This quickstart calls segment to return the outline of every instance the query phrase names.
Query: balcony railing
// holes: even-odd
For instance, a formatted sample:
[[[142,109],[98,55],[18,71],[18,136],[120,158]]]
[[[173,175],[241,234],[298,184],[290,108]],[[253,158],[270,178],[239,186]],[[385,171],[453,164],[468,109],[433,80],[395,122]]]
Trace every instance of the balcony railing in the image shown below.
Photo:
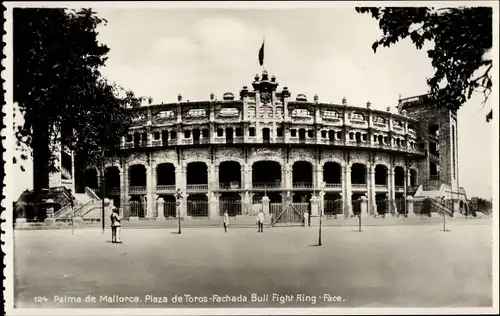
[[[219,183],[219,188],[222,189],[228,190],[233,189],[240,189],[241,187],[240,183],[236,181],[237,182],[223,183]]]
[[[395,187],[395,191],[398,192],[404,192],[404,186],[396,185]]]
[[[156,190],[158,192],[168,192],[175,191],[176,188],[175,185],[157,185]]]
[[[311,182],[293,182],[293,188],[313,188],[313,183]]]
[[[120,187],[106,187],[106,191],[108,195],[119,195],[120,193]]]
[[[186,187],[187,190],[190,191],[203,191],[208,190],[208,184],[188,184]]]
[[[342,184],[340,183],[326,183],[325,188],[328,189],[342,189]]]
[[[433,181],[440,180],[440,176],[438,175],[430,175],[429,178],[429,180]]]
[[[234,137],[233,142],[234,143],[244,143],[244,137],[242,136],[236,136],[238,137]]]
[[[281,186],[281,182],[279,181],[275,181],[277,182],[253,182],[252,185],[253,188],[258,188],[262,189],[271,188],[280,188]]]
[[[276,143],[283,143],[284,141],[284,137],[276,137],[275,140]]]
[[[351,184],[352,189],[365,189],[367,188],[367,184]]]
[[[376,190],[387,190],[388,188],[387,184],[376,184],[375,187]]]
[[[163,145],[163,141],[160,139],[158,140],[152,140],[152,146],[154,147],[161,146]]]
[[[146,186],[130,186],[129,189],[129,193],[132,194],[146,194]]]
[[[218,137],[214,138],[214,143],[225,143],[226,139],[223,137]]]

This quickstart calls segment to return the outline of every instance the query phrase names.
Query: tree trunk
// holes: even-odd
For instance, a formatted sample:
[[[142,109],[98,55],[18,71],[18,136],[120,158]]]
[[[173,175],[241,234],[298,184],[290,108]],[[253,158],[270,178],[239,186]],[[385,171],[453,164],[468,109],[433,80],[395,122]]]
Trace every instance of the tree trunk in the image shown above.
[[[44,189],[49,189],[49,162],[50,158],[49,143],[48,127],[43,124],[37,124],[33,126],[32,151],[33,149],[33,188],[36,196]]]

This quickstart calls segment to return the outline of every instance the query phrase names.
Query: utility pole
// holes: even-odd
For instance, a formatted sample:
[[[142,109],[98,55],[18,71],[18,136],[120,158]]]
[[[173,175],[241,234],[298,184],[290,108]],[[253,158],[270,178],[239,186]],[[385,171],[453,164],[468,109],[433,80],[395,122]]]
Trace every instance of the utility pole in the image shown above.
[[[320,247],[322,244],[322,228],[323,216],[324,208],[323,203],[320,203],[321,206],[319,211],[320,213],[319,233],[319,237],[318,244]],[[326,182],[323,182],[320,192],[320,198],[324,196],[324,192],[326,184]]]
[[[102,150],[101,153],[101,189],[102,209],[102,234],[104,234],[105,230],[105,194],[106,190],[105,185],[104,164],[104,150]]]
[[[180,205],[182,202],[183,197],[181,189],[178,189],[175,195],[176,201],[177,214],[178,222],[178,234],[181,234],[181,222]]]

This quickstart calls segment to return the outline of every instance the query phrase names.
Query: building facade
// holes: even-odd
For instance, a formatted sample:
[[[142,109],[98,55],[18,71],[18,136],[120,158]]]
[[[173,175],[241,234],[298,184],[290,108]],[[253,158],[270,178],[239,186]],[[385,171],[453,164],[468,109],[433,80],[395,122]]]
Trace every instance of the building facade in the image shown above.
[[[266,195],[272,204],[282,204],[286,197],[297,203],[308,203],[314,195],[318,198],[326,214],[350,216],[359,212],[359,197],[366,196],[369,214],[406,213],[406,198],[425,191],[438,190],[442,184],[448,185],[452,191],[458,191],[457,119],[455,112],[431,105],[425,95],[401,100],[396,108],[384,111],[372,109],[369,102],[363,107],[351,106],[345,98],[340,104],[322,103],[317,95],[310,100],[300,93],[294,99],[286,86],[280,89],[275,77],[264,72],[260,76],[256,75],[251,87],[244,86],[236,99],[233,93],[225,93],[220,101],[212,93],[207,101],[199,102],[183,101],[180,94],[177,102],[166,104],[151,104],[131,109],[134,113],[134,125],[127,136],[123,137],[119,151],[106,162],[103,175],[100,168],[76,161],[66,166],[64,177],[78,194],[87,189],[99,192],[104,180],[106,196],[122,209],[124,218],[151,218],[160,219],[176,217],[174,192],[181,188],[186,200],[180,206],[181,217],[216,218],[227,208],[232,216],[250,214]],[[69,168],[74,172],[67,174]]]

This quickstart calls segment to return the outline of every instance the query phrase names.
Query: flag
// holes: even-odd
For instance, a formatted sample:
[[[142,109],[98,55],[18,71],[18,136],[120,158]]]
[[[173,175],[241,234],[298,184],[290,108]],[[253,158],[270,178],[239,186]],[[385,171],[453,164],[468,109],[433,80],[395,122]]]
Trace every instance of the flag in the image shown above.
[[[264,41],[259,51],[258,57],[260,66],[263,66],[264,60]]]

